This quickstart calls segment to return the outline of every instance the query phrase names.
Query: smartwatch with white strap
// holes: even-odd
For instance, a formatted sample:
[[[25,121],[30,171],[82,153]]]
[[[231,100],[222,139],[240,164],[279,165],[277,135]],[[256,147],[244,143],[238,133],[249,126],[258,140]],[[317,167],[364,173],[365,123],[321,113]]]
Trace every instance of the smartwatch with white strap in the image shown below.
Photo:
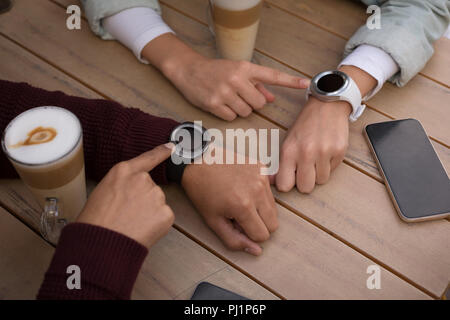
[[[341,71],[335,70],[331,71],[327,71],[319,73],[311,80],[311,84],[307,91],[307,98],[311,95],[324,102],[339,101],[347,101],[352,107],[353,111],[350,116],[350,121],[353,122],[357,120],[362,114],[366,106],[362,103],[364,99],[362,99],[360,91],[356,83],[348,75]]]

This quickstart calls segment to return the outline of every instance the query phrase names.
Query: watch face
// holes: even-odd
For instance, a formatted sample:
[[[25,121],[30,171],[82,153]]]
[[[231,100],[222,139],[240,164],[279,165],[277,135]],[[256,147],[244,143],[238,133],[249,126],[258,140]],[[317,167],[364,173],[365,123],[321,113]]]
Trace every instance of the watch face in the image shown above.
[[[324,92],[329,93],[337,91],[342,88],[345,82],[345,80],[341,75],[333,73],[325,75],[322,78],[321,77],[317,83],[318,90],[319,89]]]
[[[175,143],[176,147],[175,151],[177,155],[183,158],[190,159],[194,159],[202,155],[206,150],[208,146],[209,142],[209,136],[206,131],[203,127],[190,122],[186,122],[175,128],[171,135],[171,142]]]
[[[9,10],[10,10],[10,9],[12,5],[11,0],[0,0],[0,13],[3,13]]]
[[[348,77],[345,73],[336,70],[334,71],[326,71],[319,74],[314,77],[311,84],[312,89],[315,93],[319,95],[332,97],[333,96],[337,96],[339,92],[345,89],[349,85]]]

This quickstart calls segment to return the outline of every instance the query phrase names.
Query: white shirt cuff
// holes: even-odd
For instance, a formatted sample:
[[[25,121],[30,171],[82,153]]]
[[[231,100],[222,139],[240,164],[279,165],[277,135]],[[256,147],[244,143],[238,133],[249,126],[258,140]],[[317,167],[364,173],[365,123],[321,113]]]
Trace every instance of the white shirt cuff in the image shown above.
[[[449,25],[446,31],[443,36],[447,38],[448,39],[450,39],[450,25]]]
[[[381,49],[370,45],[360,45],[340,63],[339,68],[343,65],[351,65],[359,68],[371,75],[371,76],[377,80],[377,86],[362,99],[366,101],[373,97],[382,87],[386,81],[399,71],[399,67],[390,55]]]
[[[134,8],[126,9],[112,16],[103,19],[102,22],[105,29],[109,34],[131,50],[142,63],[148,64],[148,61],[142,58],[141,53],[144,47],[151,41],[161,35],[167,33],[175,33],[170,27],[165,24],[160,15],[150,8],[144,7],[136,7]]]

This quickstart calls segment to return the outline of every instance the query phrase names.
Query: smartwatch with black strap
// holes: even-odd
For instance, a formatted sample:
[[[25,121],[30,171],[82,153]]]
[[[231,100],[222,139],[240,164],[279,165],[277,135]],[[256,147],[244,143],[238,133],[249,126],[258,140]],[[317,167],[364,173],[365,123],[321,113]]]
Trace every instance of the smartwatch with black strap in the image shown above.
[[[210,137],[207,130],[204,127],[197,123],[191,122],[184,122],[175,128],[171,133],[169,141],[175,144],[175,150],[167,161],[166,170],[167,176],[169,181],[180,183],[185,169],[187,165],[192,163],[197,159],[203,156],[203,154],[207,151],[210,141]]]

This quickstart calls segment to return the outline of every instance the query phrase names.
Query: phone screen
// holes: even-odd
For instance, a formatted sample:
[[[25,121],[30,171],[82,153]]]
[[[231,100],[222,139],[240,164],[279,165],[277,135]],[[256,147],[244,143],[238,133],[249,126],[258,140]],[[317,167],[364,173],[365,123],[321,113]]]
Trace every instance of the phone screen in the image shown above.
[[[400,215],[404,220],[409,221],[437,218],[448,216],[450,212],[450,180],[424,130],[419,121],[412,119],[407,119],[373,124],[367,126],[365,130],[375,156],[387,182],[387,186],[393,198]]]
[[[192,300],[249,300],[249,299],[227,290],[214,285],[207,282],[201,282],[197,287],[191,299]]]

